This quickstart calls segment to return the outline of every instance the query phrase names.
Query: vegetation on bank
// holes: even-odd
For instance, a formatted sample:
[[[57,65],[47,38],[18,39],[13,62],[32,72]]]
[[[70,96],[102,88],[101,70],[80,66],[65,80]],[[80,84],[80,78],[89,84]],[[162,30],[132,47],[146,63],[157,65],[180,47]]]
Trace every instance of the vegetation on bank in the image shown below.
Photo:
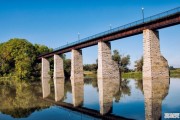
[[[41,72],[41,60],[39,60],[37,59],[39,55],[49,52],[50,52],[54,49],[48,48],[49,47],[43,45],[33,44],[29,42],[25,39],[13,38],[15,39],[10,39],[9,41],[2,43],[0,43],[0,79],[4,79],[8,77],[11,78],[11,77],[15,77],[19,80],[34,81],[40,80]],[[70,69],[71,61],[70,59],[66,59],[66,56],[63,54],[65,73],[65,75],[70,76],[70,72],[71,68]],[[51,72],[49,73],[52,77],[53,65],[53,58],[50,58],[49,60],[50,62],[50,64]]]
[[[171,77],[175,77],[180,78],[180,68],[176,68],[175,70],[175,68],[172,70],[170,70],[170,75]]]
[[[48,48],[49,47],[43,45],[33,44],[27,41],[26,39],[22,39],[14,38],[15,39],[10,39],[9,41],[2,43],[0,43],[0,80],[4,80],[10,78],[15,78],[19,80],[33,81],[37,81],[40,80],[41,72],[41,60],[37,60],[38,56],[44,53],[50,52],[54,49]],[[112,55],[112,59],[117,63],[120,71],[120,75],[122,72],[122,77],[127,78],[131,77],[132,78],[141,78],[142,76],[143,57],[142,56],[139,60],[135,61],[135,70],[131,70],[127,67],[130,63],[130,56],[128,55],[121,55],[118,50],[114,50]],[[98,61],[97,59],[95,64],[86,64],[83,66],[84,72],[85,77],[97,77]],[[69,77],[71,73],[71,60],[66,58],[65,54],[62,55],[62,56],[64,60],[64,72],[66,77]],[[171,77],[180,77],[180,69],[176,69],[171,66],[170,67],[170,71]],[[51,75],[51,78],[53,78],[54,64],[53,58],[49,58],[50,66],[50,70],[49,74]]]
[[[142,72],[129,72],[125,73],[122,73],[122,78],[131,78],[142,79]]]
[[[40,80],[41,72],[41,61],[37,59],[39,55],[43,54],[44,53],[50,52],[54,49],[48,48],[49,47],[43,45],[33,44],[28,41],[25,39],[13,38],[15,39],[10,39],[9,41],[2,43],[0,43],[0,79],[5,79],[9,77],[10,78],[14,76],[15,76],[15,78],[19,80],[34,81]],[[130,57],[129,55],[125,56],[120,55],[118,50],[114,50],[113,52],[112,59],[117,62],[121,71],[128,71],[128,67],[127,67],[130,63]],[[62,55],[62,56],[64,60],[64,72],[66,77],[69,77],[71,72],[71,60],[66,58],[65,54]],[[89,71],[97,71],[98,63],[97,61],[95,64],[88,64],[84,65],[84,70]],[[53,68],[54,70],[53,58],[49,58],[50,66],[50,70],[49,75],[50,73],[51,78],[53,78]]]
[[[37,59],[37,57],[41,54],[52,51],[52,50],[45,46],[36,44],[33,45],[33,44],[24,39],[20,39],[16,38],[14,39],[10,39],[9,41],[2,43],[0,43],[0,77],[15,76],[20,79],[29,79],[34,80],[35,78],[40,76],[40,72],[41,68],[40,63]]]
[[[124,78],[142,78],[142,72],[126,72],[128,73],[123,73],[122,76]],[[180,69],[178,68],[174,70],[170,70],[170,77],[172,77],[177,78],[175,77],[180,78]]]
[[[123,72],[122,74],[122,78],[129,78],[142,79],[142,72]],[[177,78],[175,77],[180,78],[180,68],[176,68],[178,69],[170,70],[170,77],[172,77]],[[97,77],[96,71],[86,71],[85,70],[84,75],[90,77],[88,76],[93,77]]]

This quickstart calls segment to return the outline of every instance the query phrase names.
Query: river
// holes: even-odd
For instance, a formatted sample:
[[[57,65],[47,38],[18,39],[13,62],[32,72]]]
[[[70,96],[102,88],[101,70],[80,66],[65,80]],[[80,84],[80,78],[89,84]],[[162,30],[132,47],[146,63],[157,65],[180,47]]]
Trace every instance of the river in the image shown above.
[[[109,80],[106,84],[98,82],[96,78],[84,78],[84,85],[79,85],[72,89],[70,80],[66,80],[59,88],[60,91],[63,91],[59,94],[61,98],[62,97],[61,101],[57,102],[54,101],[54,88],[52,83],[51,88],[51,95],[46,99],[42,99],[42,95],[41,84],[39,83],[28,84],[24,83],[7,84],[1,83],[0,92],[0,120],[64,120],[80,120],[103,119],[99,113],[106,113],[108,110],[108,114],[103,116],[111,116],[118,119],[122,118],[143,120],[146,119],[164,119],[165,113],[180,113],[180,93],[179,95],[180,88],[180,78],[175,78],[156,80],[153,83],[152,80],[130,79],[122,79],[117,82]],[[81,104],[81,107],[73,109],[73,104]],[[95,113],[98,115],[90,115],[85,113]]]

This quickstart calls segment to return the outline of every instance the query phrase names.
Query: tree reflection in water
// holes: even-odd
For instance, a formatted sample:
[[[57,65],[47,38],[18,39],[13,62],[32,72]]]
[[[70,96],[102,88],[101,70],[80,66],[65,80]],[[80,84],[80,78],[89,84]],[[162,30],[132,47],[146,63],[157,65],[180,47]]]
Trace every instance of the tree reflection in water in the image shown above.
[[[139,89],[143,94],[143,80],[141,79],[136,79],[135,81],[135,85],[136,89]]]
[[[130,81],[127,79],[120,79],[120,83],[118,91],[114,94],[115,102],[119,102],[121,98],[122,97],[126,95],[130,96],[131,94],[131,87],[128,85]]]
[[[118,88],[114,88],[119,90],[115,90],[118,91],[114,93],[114,97],[116,102],[119,102],[121,97],[125,96],[126,95],[130,96],[131,94],[131,89],[130,85],[128,85],[130,81],[131,80],[125,79],[121,79],[120,81],[119,79],[119,84]],[[92,85],[92,87],[97,89],[97,91],[99,91],[98,86],[97,78],[91,78],[85,77],[84,80],[84,84],[88,85]],[[66,94],[68,93],[66,92],[72,93],[72,90],[71,83],[70,79],[66,79],[65,82],[65,95],[64,99],[68,98],[67,97]],[[139,86],[137,87],[142,88],[142,80],[138,80],[136,84],[139,84]]]
[[[114,94],[113,95],[115,99],[115,102],[119,102],[121,97],[125,96],[126,95],[130,96],[131,94],[131,88],[129,84],[130,80],[126,79],[120,79],[119,82],[115,88],[114,86]],[[99,91],[98,86],[97,78],[85,78],[84,81],[85,79],[85,84],[92,85],[95,89],[96,87],[98,92]],[[139,87],[142,88],[142,82],[143,81],[139,80]],[[107,87],[113,87],[113,86],[108,85],[110,86]]]
[[[1,113],[10,115],[15,118],[20,118],[29,116],[29,115],[35,111],[43,109],[49,107],[51,104],[39,99],[39,96],[42,96],[41,89],[41,85],[37,84],[30,85],[30,84],[24,82],[12,81],[6,84],[7,85],[0,84],[1,85],[0,94],[1,98],[0,99],[0,111]]]

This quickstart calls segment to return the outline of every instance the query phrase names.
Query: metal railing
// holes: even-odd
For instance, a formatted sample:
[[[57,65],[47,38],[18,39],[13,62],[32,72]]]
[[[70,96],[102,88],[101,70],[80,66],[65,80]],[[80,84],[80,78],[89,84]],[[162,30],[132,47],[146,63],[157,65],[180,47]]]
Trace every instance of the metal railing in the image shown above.
[[[79,44],[90,41],[97,38],[101,37],[117,32],[128,29],[128,28],[135,27],[139,25],[143,25],[143,24],[147,23],[161,19],[174,15],[180,13],[180,7],[179,7],[172,9],[168,11],[164,12],[148,17],[134,22],[118,27],[112,29],[96,34],[89,37],[84,38],[74,42],[64,45],[54,49],[53,51],[61,50],[62,49],[73,46]]]

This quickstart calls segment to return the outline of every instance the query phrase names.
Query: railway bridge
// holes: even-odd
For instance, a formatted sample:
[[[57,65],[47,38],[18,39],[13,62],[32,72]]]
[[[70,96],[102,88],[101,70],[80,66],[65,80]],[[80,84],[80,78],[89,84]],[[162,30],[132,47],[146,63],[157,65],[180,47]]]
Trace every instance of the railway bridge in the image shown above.
[[[49,81],[50,76],[48,73],[50,70],[50,64],[47,58],[54,57],[54,78],[55,96],[55,100],[58,101],[62,98],[57,96],[63,91],[58,91],[58,88],[62,82],[61,79],[65,77],[64,75],[63,60],[61,56],[64,53],[68,52],[72,52],[71,65],[71,82],[72,88],[73,102],[74,106],[79,106],[83,100],[83,89],[82,85],[84,84],[83,73],[82,49],[88,47],[95,45],[98,45],[98,85],[101,91],[103,91],[107,88],[103,88],[105,81],[114,81],[119,78],[119,72],[118,65],[112,60],[111,55],[111,46],[110,42],[115,40],[119,40],[122,38],[128,37],[139,34],[143,34],[143,59],[144,57],[143,66],[143,79],[149,79],[153,80],[161,77],[167,79],[165,78],[169,78],[169,72],[168,63],[161,53],[160,50],[159,34],[158,30],[180,24],[180,7],[174,9],[157,14],[128,24],[100,33],[94,35],[77,41],[60,47],[55,49],[52,52],[41,55],[39,57],[42,61],[42,81],[43,99],[50,95],[50,88]],[[105,95],[104,92],[100,92],[100,105],[102,100]],[[102,109],[100,112],[103,114],[107,112]],[[78,91],[76,90],[78,87]]]

